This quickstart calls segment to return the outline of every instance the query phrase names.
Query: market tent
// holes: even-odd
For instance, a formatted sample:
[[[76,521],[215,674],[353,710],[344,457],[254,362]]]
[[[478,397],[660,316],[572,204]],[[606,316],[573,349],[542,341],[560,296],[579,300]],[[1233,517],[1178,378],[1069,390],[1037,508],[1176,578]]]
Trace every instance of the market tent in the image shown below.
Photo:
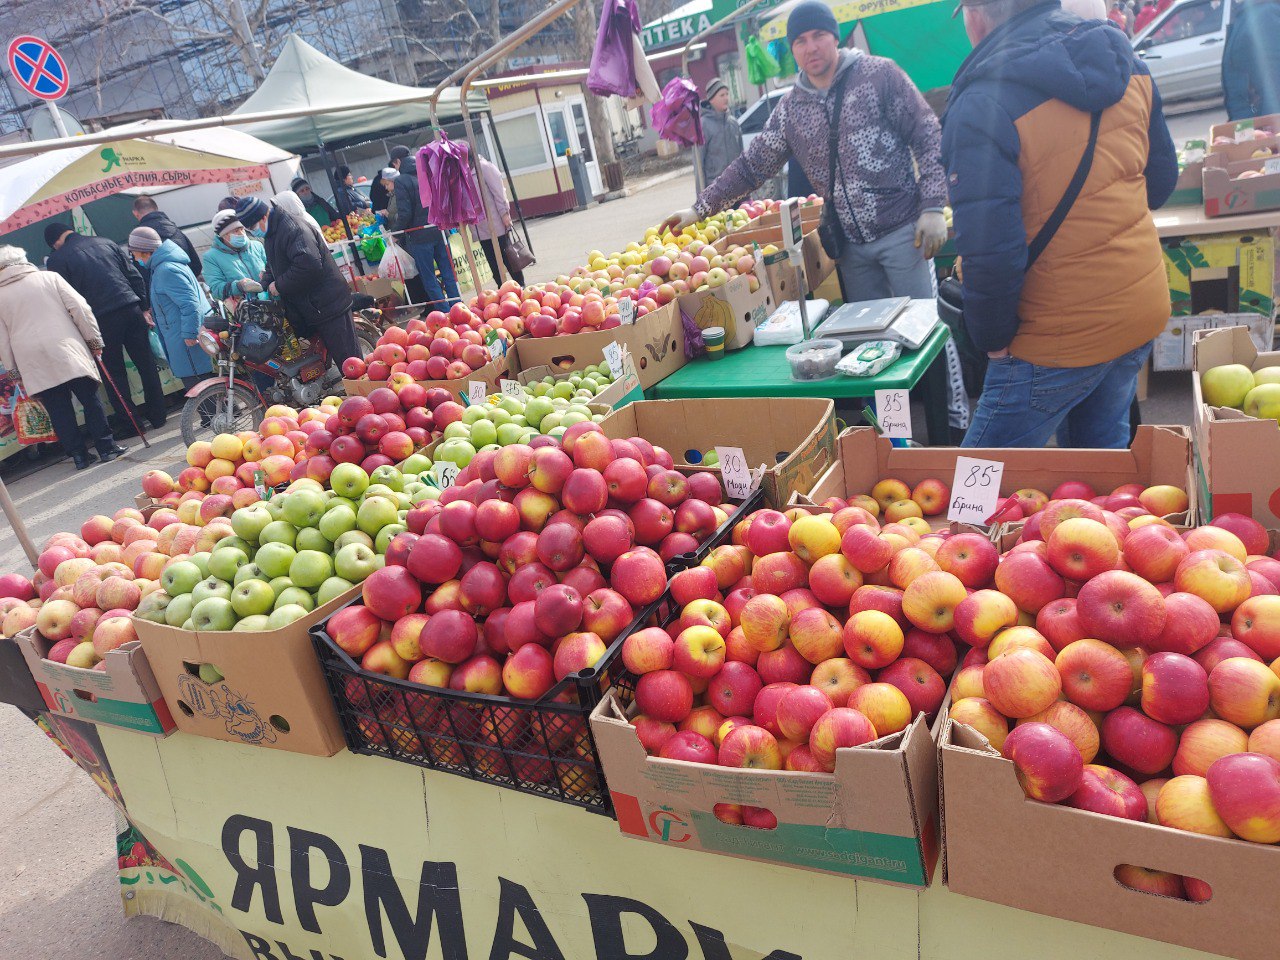
[[[427,126],[432,122],[428,102],[387,104],[389,100],[430,92],[424,89],[401,85],[356,72],[331,59],[292,33],[261,86],[230,115],[279,110],[367,105],[366,109],[246,124],[240,129],[279,147],[300,152],[309,151],[322,144],[328,147],[372,139],[383,134]],[[461,119],[460,94],[456,87],[443,91],[438,104],[438,116],[441,124]],[[488,104],[484,93],[474,91],[468,95],[468,106],[472,112],[486,111]]]
[[[860,23],[870,52],[893,60],[903,69],[922,92],[950,85],[959,66],[972,49],[960,18],[951,18],[955,0],[826,0],[840,24],[851,27]],[[760,30],[760,38],[763,43],[786,37],[786,17],[799,0],[794,0],[771,11]]]

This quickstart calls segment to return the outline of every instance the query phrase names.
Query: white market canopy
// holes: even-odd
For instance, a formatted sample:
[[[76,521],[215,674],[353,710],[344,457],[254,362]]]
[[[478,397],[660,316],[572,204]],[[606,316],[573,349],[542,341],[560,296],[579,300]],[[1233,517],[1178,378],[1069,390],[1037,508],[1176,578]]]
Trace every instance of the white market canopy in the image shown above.
[[[307,153],[320,144],[332,145],[375,138],[381,135],[431,124],[430,108],[425,98],[419,103],[386,104],[390,100],[431,93],[429,89],[404,86],[354,71],[331,59],[293,33],[286,39],[281,53],[259,88],[230,116],[278,110],[366,105],[365,109],[245,124],[241,129],[280,148]],[[461,119],[460,94],[458,88],[448,88],[439,96],[438,117],[441,124]],[[487,110],[488,104],[485,94],[473,91],[468,97],[468,108],[474,112]]]

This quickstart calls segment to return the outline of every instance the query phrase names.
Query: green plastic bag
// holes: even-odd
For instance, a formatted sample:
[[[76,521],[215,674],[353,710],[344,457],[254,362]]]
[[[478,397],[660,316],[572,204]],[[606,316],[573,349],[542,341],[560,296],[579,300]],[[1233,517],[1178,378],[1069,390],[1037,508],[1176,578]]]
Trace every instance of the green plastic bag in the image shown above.
[[[774,58],[761,44],[758,37],[752,36],[746,41],[745,50],[749,82],[754,85],[763,85],[767,79],[778,76],[780,72],[779,64]]]
[[[776,39],[771,41],[768,48],[769,52],[777,61],[780,71],[779,76],[790,76],[797,73],[797,67],[789,46],[784,39]]]

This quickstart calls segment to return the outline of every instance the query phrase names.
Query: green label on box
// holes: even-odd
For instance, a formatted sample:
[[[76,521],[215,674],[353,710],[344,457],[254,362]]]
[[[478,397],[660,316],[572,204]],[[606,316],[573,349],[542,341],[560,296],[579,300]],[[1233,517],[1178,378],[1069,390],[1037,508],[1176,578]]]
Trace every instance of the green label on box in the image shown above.
[[[762,859],[856,876],[921,886],[926,882],[919,841],[913,837],[902,837],[840,828],[781,823],[773,830],[758,830],[724,823],[708,812],[694,811],[691,815],[698,839],[704,850]]]
[[[51,709],[63,715],[94,723],[99,723],[156,735],[164,734],[165,730],[152,704],[111,700],[100,697],[92,702],[62,693],[46,692],[46,699]]]

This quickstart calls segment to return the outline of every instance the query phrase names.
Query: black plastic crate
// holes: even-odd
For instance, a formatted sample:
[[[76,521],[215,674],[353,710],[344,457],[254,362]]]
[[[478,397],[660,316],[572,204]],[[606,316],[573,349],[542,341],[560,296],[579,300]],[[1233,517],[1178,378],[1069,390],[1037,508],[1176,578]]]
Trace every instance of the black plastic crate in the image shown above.
[[[606,692],[620,680],[619,695],[629,703],[635,680],[627,682],[620,658],[622,644],[630,634],[671,616],[669,592],[639,613],[630,626],[612,642],[596,666],[561,680],[539,701],[519,701],[503,696],[468,693],[426,686],[365,671],[327,635],[327,618],[311,628],[312,639],[349,748],[354,753],[381,756],[564,802],[609,816],[613,809],[587,719]]]
[[[727,521],[698,546],[697,550],[674,556],[666,565],[669,577],[681,570],[700,565],[713,549],[730,541],[734,529],[738,523],[748,515],[766,507],[763,488],[758,487],[730,513]]]

